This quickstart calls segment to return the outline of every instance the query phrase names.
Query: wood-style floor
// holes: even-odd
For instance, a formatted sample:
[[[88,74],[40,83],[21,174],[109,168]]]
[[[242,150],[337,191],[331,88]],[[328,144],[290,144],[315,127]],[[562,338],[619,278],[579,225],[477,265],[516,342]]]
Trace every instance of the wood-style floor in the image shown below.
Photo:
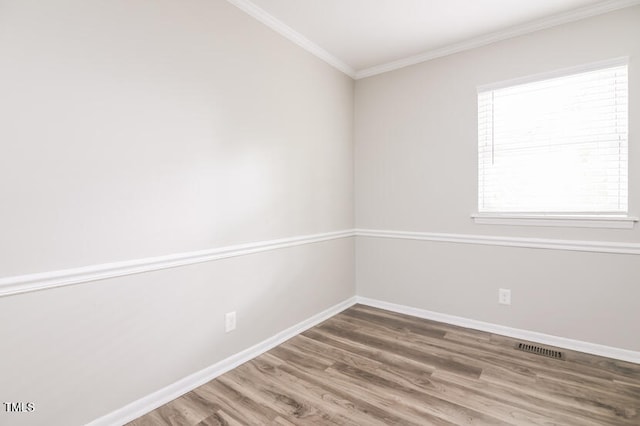
[[[360,305],[356,305],[260,356],[132,422],[131,426],[186,425],[429,425],[640,425],[640,365],[564,350],[566,360],[558,360],[515,350],[513,339],[412,317]]]

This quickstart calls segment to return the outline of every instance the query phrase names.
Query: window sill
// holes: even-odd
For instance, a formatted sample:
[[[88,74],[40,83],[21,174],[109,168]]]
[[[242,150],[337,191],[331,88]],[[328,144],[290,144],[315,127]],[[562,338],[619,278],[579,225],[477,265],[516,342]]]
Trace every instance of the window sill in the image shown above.
[[[632,229],[638,220],[638,217],[611,215],[559,215],[511,214],[489,213],[477,213],[470,215],[476,224],[506,225],[529,226],[566,227],[601,228],[628,229]]]

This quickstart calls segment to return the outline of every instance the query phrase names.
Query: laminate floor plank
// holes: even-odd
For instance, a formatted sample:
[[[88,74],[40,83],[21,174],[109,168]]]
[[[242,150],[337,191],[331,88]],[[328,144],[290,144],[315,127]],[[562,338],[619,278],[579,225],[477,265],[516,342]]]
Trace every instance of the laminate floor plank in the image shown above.
[[[591,394],[599,400],[611,400],[605,396],[615,391],[616,400],[624,400],[627,396],[631,400],[638,401],[638,393],[632,390],[621,389],[611,381],[619,376],[620,372],[628,370],[633,364],[621,362],[625,367],[609,368],[614,363],[607,359],[604,363],[599,357],[590,356],[595,360],[590,363],[575,363],[576,355],[565,361],[560,361],[531,354],[524,353],[514,361],[512,354],[513,340],[509,340],[511,344],[504,353],[496,353],[495,347],[488,344],[475,342],[467,345],[453,344],[449,342],[439,342],[430,337],[423,335],[414,335],[412,338],[406,335],[405,340],[418,344],[427,345],[431,348],[446,352],[453,351],[463,356],[468,356],[484,363],[478,364],[484,369],[488,368],[489,364],[496,368],[512,370],[503,374],[509,374],[514,373],[529,376],[532,381],[539,381],[541,377],[554,377],[558,375],[557,364],[561,362],[565,370],[561,374],[575,376],[568,382],[583,383],[601,380],[601,384],[608,388],[602,392],[597,390],[598,387],[591,387]],[[351,318],[346,321],[364,331],[368,330],[369,325],[361,320]],[[384,326],[402,335],[403,331],[392,324]],[[609,370],[603,371],[603,366]],[[583,359],[588,358],[581,354]],[[596,360],[599,367],[595,365]]]
[[[221,426],[242,425],[242,423],[239,423],[229,416],[226,416],[223,412],[219,411],[212,414],[196,424],[198,426]]]
[[[553,406],[555,412],[565,412],[577,419],[583,419],[584,422],[593,421],[598,425],[616,425],[631,424],[636,426],[640,425],[639,419],[631,420],[627,418],[600,412],[592,410],[592,403],[587,400],[581,400],[546,389],[538,383],[534,385],[529,385],[524,391],[522,384],[515,381],[507,380],[498,374],[491,374],[491,371],[486,374],[483,373],[481,380],[503,385],[505,392],[516,392],[529,396],[534,395],[544,404],[551,409]]]
[[[394,394],[391,389],[380,390],[368,383],[354,380],[350,377],[332,369],[327,369],[321,381],[329,388],[338,389],[350,389],[351,396],[345,395],[353,402],[364,407],[367,412],[384,421],[385,424],[411,425],[418,426],[426,424],[449,426],[456,424],[438,416],[429,408],[410,403]],[[297,370],[297,375],[306,376],[307,381],[317,381],[316,374],[304,373],[298,366],[287,364],[280,368],[293,371]],[[359,398],[352,396],[357,394]]]
[[[262,405],[269,406],[280,416],[289,419],[293,419],[310,424],[319,422],[327,424],[336,424],[325,412],[320,410],[312,404],[309,404],[308,399],[292,392],[289,387],[280,386],[273,381],[267,381],[262,376],[257,374],[246,364],[236,368],[235,374],[222,376],[219,380],[223,383],[238,389],[242,389],[258,402]],[[296,425],[299,422],[293,421]]]
[[[221,381],[215,380],[197,388],[191,392],[198,394],[201,397],[207,399],[227,415],[232,417],[241,423],[246,424],[268,424],[274,420],[278,415],[271,407],[259,404],[244,392],[241,387],[239,392],[233,386],[229,386]]]
[[[436,339],[427,335],[411,333],[406,329],[393,324],[373,323],[361,320],[352,315],[347,315],[339,320],[349,323],[345,326],[365,332],[376,327],[384,327],[406,342],[429,347],[434,354],[448,354],[453,353],[488,362],[496,366],[510,367],[525,374],[523,367],[528,368],[533,376],[533,369],[539,372],[546,368],[551,372],[556,372],[557,360],[523,352],[521,356],[514,360],[513,355],[513,339],[508,340],[511,344],[505,347],[505,351],[497,353],[495,344],[477,342],[464,344],[454,343],[450,340]],[[572,373],[579,375],[581,379],[585,377],[594,378],[600,378],[609,382],[619,376],[617,370],[623,367],[602,369],[593,365],[575,362],[575,355],[571,359],[567,359],[563,364],[566,375]],[[623,377],[630,377],[626,373]]]
[[[491,366],[507,370],[511,370],[517,374],[535,377],[535,372],[525,368],[526,364],[521,357],[516,362],[510,356],[488,351],[471,345],[462,345],[441,339],[436,339],[426,336],[412,334],[402,330],[394,329],[389,329],[394,338],[408,345],[422,348],[432,356],[440,359],[439,364],[450,362],[450,366],[456,365],[469,365],[476,363],[483,368]],[[362,333],[367,335],[377,328],[364,321],[353,319],[340,319],[340,327],[354,332],[358,330]],[[393,340],[386,339],[389,345],[395,344]]]
[[[271,377],[275,376],[285,379],[279,382],[284,386],[290,387],[294,391],[307,394],[312,398],[314,403],[325,406],[325,408],[336,416],[336,422],[347,425],[359,425],[363,424],[378,425],[384,425],[385,423],[376,418],[369,415],[368,410],[369,406],[364,406],[351,398],[349,394],[342,392],[333,384],[313,382],[304,377],[294,370],[280,367],[287,365],[289,363],[277,358],[277,354],[266,354],[259,360],[255,363],[262,364],[261,369],[271,370]]]
[[[536,424],[534,420],[537,416],[544,417],[551,419],[547,424],[591,426],[600,426],[604,423],[592,419],[587,412],[575,409],[554,398],[549,394],[538,389],[534,386],[523,386],[519,384],[512,386],[485,380],[481,377],[477,382],[443,371],[438,371],[431,377],[434,384],[449,387],[459,386],[469,393],[469,398],[473,398],[474,392],[502,402],[512,407],[521,409],[530,413],[530,419],[525,420],[521,419],[515,424]]]
[[[371,372],[367,371],[341,363],[337,363],[326,372],[335,376],[334,372],[351,379],[366,383],[368,388],[382,395],[388,395],[389,399],[402,401],[408,405],[427,414],[440,418],[457,425],[482,424],[508,424],[501,422],[496,418],[468,408],[464,405],[455,404],[442,397],[434,397],[431,393],[404,386],[389,380],[384,379]]]
[[[510,422],[517,418],[519,414],[523,417],[527,414],[526,410],[520,410],[500,401],[474,394],[474,398],[470,398],[466,389],[462,388],[455,389],[451,388],[437,387],[432,383],[430,371],[424,371],[424,375],[406,374],[396,371],[393,367],[355,355],[344,355],[339,353],[340,349],[332,350],[325,344],[324,356],[333,359],[338,365],[343,364],[362,370],[374,372],[378,377],[377,381],[383,380],[394,383],[394,386],[400,386],[406,389],[410,388],[422,393],[424,397],[433,396],[440,396],[446,400],[470,409],[481,409],[487,406],[493,407],[493,412],[497,413],[500,420]],[[287,342],[282,346],[295,346],[299,336]],[[535,424],[542,424],[550,419],[539,416],[540,420]],[[306,345],[303,349],[310,353],[315,352]],[[375,380],[368,379],[365,383],[370,383]]]
[[[382,377],[401,383],[414,386],[430,386],[429,378],[433,370],[426,368],[422,368],[411,365],[408,370],[406,364],[398,366],[386,364],[352,353],[325,345],[324,344],[308,339],[300,346],[300,340],[286,342],[285,345],[295,352],[321,355],[331,360],[335,363],[340,362],[359,368],[370,371],[374,371]]]
[[[284,371],[278,369],[279,360],[270,362],[270,358],[266,356],[246,363],[245,367],[253,377],[261,376],[265,383],[269,383],[277,399],[283,401],[289,408],[280,414],[286,418],[295,419],[291,421],[310,424],[328,424],[346,426],[355,426],[359,424],[351,419],[357,413],[349,413],[343,400],[317,385],[301,381],[296,377]]]
[[[565,425],[577,424],[576,419],[543,408],[548,402],[520,394],[504,393],[500,392],[500,388],[484,382],[470,380],[444,372],[436,372],[431,379],[438,392],[449,395],[454,395],[455,399],[449,399],[460,401],[459,404],[484,412],[489,412],[507,422],[517,425],[524,424],[546,425],[558,423]]]
[[[385,424],[420,425],[424,424],[426,418],[430,418],[428,424],[441,425],[451,425],[454,424],[436,417],[431,418],[413,407],[402,407],[404,402],[385,393],[375,392],[371,390],[367,383],[358,383],[345,376],[333,374],[330,370],[325,370],[325,374],[320,375],[316,372],[308,370],[294,362],[287,361],[280,364],[280,369],[300,378],[307,382],[321,386],[332,393],[349,401],[356,409],[373,417],[375,423],[381,421]]]
[[[387,338],[383,337],[379,334],[375,335],[371,333],[364,333],[345,327],[345,322],[336,322],[321,324],[321,329],[327,331],[333,335],[357,342],[375,349],[389,352],[416,361],[420,362],[438,369],[445,369],[459,374],[477,378],[481,373],[481,369],[472,365],[459,362],[454,359],[454,355],[449,354],[442,357],[434,354],[432,348],[419,349],[414,345],[402,343],[402,340],[391,337]]]
[[[564,359],[553,359],[516,350],[516,341],[512,338],[432,321],[361,305],[356,305],[248,362],[131,422],[130,426],[299,425],[379,426],[384,425],[485,425],[640,426],[640,365],[562,349]]]
[[[364,305],[355,305],[349,309],[349,311],[364,312],[375,315],[379,317],[395,319],[401,319],[411,323],[419,324],[422,323],[431,328],[444,331],[446,333],[454,333],[471,338],[475,338],[481,340],[488,340],[491,338],[491,334],[481,331],[454,325],[437,322],[423,319],[409,315],[392,312]],[[347,313],[346,311],[342,313]]]
[[[410,371],[414,371],[418,374],[422,374],[423,370],[432,372],[436,370],[433,366],[425,364],[421,362],[410,359],[394,353],[378,350],[354,341],[330,334],[319,328],[315,328],[302,333],[303,336],[350,353],[375,360],[379,362]]]

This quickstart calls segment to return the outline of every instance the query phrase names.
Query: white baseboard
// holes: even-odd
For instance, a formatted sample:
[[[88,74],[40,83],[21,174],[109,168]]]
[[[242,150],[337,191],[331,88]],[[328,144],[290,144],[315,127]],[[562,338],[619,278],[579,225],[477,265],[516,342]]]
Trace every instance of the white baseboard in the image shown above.
[[[501,335],[524,340],[605,357],[640,364],[640,352],[623,349],[550,335],[470,319],[426,310],[358,296],[356,298],[357,303],[390,311],[454,325]]]
[[[89,423],[88,426],[104,426],[123,425],[163,405],[252,359],[277,346],[291,338],[350,307],[356,303],[356,297],[354,296],[339,303],[265,340],[247,349],[229,357],[200,371],[196,372],[168,386],[112,412]]]
[[[123,425],[173,400],[267,351],[357,303],[399,313],[459,326],[553,346],[640,364],[640,352],[622,349],[540,333],[465,318],[359,296],[354,296],[339,303],[251,347],[202,370],[192,374],[168,386],[112,412],[89,423],[88,426],[106,426]]]
[[[358,296],[353,296],[245,350],[191,375],[91,422],[87,426],[104,426],[123,425],[167,403],[254,358],[293,337],[352,306],[357,303],[422,318],[544,344],[640,364],[640,352],[616,348],[529,331],[499,325],[387,302]]]

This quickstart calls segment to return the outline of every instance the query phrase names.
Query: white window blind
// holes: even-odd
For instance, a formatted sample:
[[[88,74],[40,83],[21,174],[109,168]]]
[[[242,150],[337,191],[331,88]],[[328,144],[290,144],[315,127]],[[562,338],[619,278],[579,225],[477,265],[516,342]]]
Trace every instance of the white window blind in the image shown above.
[[[627,121],[628,113],[627,64],[619,61],[615,65],[526,83],[478,90],[479,212],[556,214],[626,214],[628,187],[627,154],[628,150]]]

